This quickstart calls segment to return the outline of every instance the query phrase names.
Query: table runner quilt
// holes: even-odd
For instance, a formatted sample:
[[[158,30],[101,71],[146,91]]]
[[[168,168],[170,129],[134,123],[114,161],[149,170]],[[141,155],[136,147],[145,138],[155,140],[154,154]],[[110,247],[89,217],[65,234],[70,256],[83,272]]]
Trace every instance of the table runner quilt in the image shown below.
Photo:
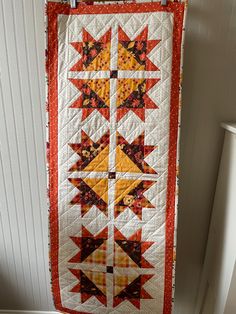
[[[185,3],[171,2],[164,6],[157,2],[134,3],[80,4],[73,10],[68,4],[51,1],[47,3],[47,70],[48,92],[47,110],[48,118],[48,180],[50,208],[50,254],[53,296],[56,309],[64,313],[171,313],[174,287],[176,206],[177,198],[178,139],[180,99],[181,55],[183,38]]]

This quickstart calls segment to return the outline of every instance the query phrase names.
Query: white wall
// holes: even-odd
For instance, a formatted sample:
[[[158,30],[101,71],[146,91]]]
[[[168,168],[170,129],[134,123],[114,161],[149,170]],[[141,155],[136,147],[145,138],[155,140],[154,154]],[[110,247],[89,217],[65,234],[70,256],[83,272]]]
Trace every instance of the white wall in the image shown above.
[[[218,314],[224,314],[226,302],[230,294],[230,287],[236,259],[236,251],[235,247],[236,241],[236,230],[235,226],[236,216],[236,195],[235,191],[236,183],[236,122],[235,125],[225,125],[225,133],[223,149],[218,176],[210,227],[209,232],[206,254],[199,289],[199,295],[197,305],[196,314],[198,314],[201,308],[203,314],[207,314],[211,313]],[[232,314],[236,312],[232,310]]]
[[[0,202],[1,210],[0,229],[0,308],[23,309],[47,309],[52,308],[49,279],[48,262],[47,207],[46,196],[45,159],[44,149],[45,145],[44,80],[44,35],[43,0],[0,0],[0,72],[1,76],[0,95]]]
[[[196,302],[197,290],[203,261],[216,182],[219,163],[222,147],[224,131],[220,127],[220,121],[236,121],[236,0],[189,0],[189,10],[187,19],[185,48],[184,71],[183,98],[180,163],[181,169],[177,253],[176,302],[176,314],[193,314],[192,304]]]
[[[0,308],[47,310],[53,309],[51,301],[48,266],[47,227],[47,211],[45,181],[44,132],[44,47],[43,0],[0,0],[0,70],[1,78],[0,101],[0,239]],[[221,148],[223,134],[218,123],[223,120],[236,120],[235,100],[236,96],[236,21],[235,16],[236,4],[235,0],[191,0],[187,25],[185,54],[184,83],[181,150],[181,175],[178,238],[176,296],[176,314],[189,314],[193,313],[204,252]]]

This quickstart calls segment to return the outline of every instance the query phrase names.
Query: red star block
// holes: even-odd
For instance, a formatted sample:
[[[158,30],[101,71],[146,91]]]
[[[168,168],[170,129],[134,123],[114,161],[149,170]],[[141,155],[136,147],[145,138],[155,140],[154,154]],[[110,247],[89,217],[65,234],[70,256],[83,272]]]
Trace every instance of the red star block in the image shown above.
[[[108,232],[108,228],[107,227],[102,230],[99,234],[95,236],[88,231],[83,225],[82,227],[82,237],[70,237],[73,242],[77,245],[80,250],[76,255],[71,258],[68,262],[73,263],[80,263],[87,259],[88,255],[89,256],[95,251],[103,244],[104,244],[107,239]],[[106,262],[104,261],[100,261],[104,263]]]
[[[153,268],[154,266],[149,263],[143,256],[144,252],[152,246],[154,242],[141,241],[142,229],[139,230],[132,235],[128,238],[126,238],[116,227],[115,229],[115,241],[131,259],[141,268]]]
[[[102,136],[97,142],[92,141],[90,137],[82,130],[81,133],[81,143],[69,143],[69,145],[73,150],[75,152],[79,155],[80,159],[69,169],[70,172],[77,171],[84,171],[89,164],[100,154],[102,154],[103,161],[104,159],[104,152],[105,148],[107,148],[109,144],[109,131]],[[105,164],[103,167],[102,163],[98,164],[99,169],[95,169],[93,170],[100,171],[107,171],[106,166]],[[87,171],[91,171],[90,167]]]
[[[109,70],[110,54],[111,28],[105,34],[101,36],[99,40],[95,40],[83,27],[82,32],[82,42],[72,42],[71,44],[81,56],[81,58],[71,69],[71,71],[102,70]],[[97,62],[94,63],[92,62],[96,59]]]
[[[149,166],[144,160],[150,153],[154,151],[156,147],[154,146],[148,145],[144,145],[144,139],[145,135],[144,132],[137,137],[132,143],[127,142],[117,131],[117,147],[121,149],[129,158],[143,173],[156,174],[156,171]],[[119,160],[117,160],[118,166],[119,164]]]
[[[108,121],[109,119],[109,112],[110,90],[110,86],[109,79],[93,79],[89,80],[81,79],[69,79],[72,84],[81,92],[80,96],[74,101],[70,108],[78,109],[82,109],[82,121],[85,119],[95,110],[99,111]]]
[[[106,193],[107,195],[108,186],[107,179],[87,178],[83,179],[79,178],[69,178],[70,183],[74,185],[79,191],[79,192],[70,202],[71,206],[76,204],[81,205],[81,213],[83,217],[91,208],[91,207],[95,206],[100,210],[106,215],[107,215],[107,210],[108,206],[106,200],[107,198]]]
[[[106,296],[104,292],[106,287],[105,274],[100,272],[83,271],[78,269],[69,269],[69,270],[79,281],[79,283],[73,287],[70,291],[70,292],[75,293],[80,293],[81,295],[81,302],[83,303],[85,302],[92,297],[96,297],[101,303],[105,305],[107,304],[107,300]],[[101,277],[100,279],[97,277]],[[102,280],[102,284],[101,286],[101,282]],[[99,286],[98,288],[98,284],[99,282]]]
[[[143,121],[145,121],[145,109],[157,109],[158,107],[148,95],[147,93],[160,79],[118,79],[118,88],[117,93],[118,97],[117,120],[118,121],[130,111],[132,111]],[[126,94],[123,90],[127,90]]]
[[[148,55],[153,49],[161,40],[148,40],[148,27],[147,25],[135,39],[131,40],[128,36],[122,29],[119,25],[118,34],[120,47],[122,47],[125,49],[119,49],[119,53],[118,68],[121,70],[140,70],[155,71],[159,70],[157,66],[152,63],[148,57]]]
[[[116,295],[114,296],[113,301],[113,306],[115,307],[119,305],[121,303],[126,300],[133,304],[137,309],[140,309],[140,301],[143,299],[152,299],[152,298],[143,287],[144,284],[154,276],[152,275],[140,275],[135,279]],[[122,278],[121,275],[119,281],[125,281],[125,280],[127,276],[123,274]],[[116,283],[116,277],[115,279],[115,285]]]

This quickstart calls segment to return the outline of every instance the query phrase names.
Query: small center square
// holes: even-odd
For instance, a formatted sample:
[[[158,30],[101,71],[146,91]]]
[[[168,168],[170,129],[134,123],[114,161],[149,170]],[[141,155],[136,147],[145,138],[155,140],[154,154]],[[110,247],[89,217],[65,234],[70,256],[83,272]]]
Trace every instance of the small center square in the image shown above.
[[[116,70],[112,70],[114,71],[110,71],[110,78],[117,78],[118,76],[118,71]]]
[[[109,172],[108,174],[108,178],[111,179],[115,179],[116,177],[116,173],[114,172]]]
[[[113,273],[113,266],[107,266],[107,273]]]

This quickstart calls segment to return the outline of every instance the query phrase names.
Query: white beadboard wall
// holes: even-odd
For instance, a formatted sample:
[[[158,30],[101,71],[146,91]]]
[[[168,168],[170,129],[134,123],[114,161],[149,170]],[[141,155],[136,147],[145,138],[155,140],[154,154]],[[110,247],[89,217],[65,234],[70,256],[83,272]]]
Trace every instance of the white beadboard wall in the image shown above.
[[[25,310],[20,313],[30,313],[26,310],[54,311],[50,289],[50,276],[48,268],[48,214],[46,194],[45,150],[44,75],[44,0],[0,0],[0,309],[7,309],[3,313],[18,313],[17,310]],[[223,132],[219,126],[221,121],[236,121],[236,70],[236,0],[190,0],[187,24],[184,67],[184,78],[181,142],[180,167],[181,168],[178,235],[175,314],[193,314],[197,295],[206,242],[223,136]]]
[[[48,232],[45,167],[45,109],[44,101],[45,97],[44,78],[44,2],[37,0],[0,0],[0,72],[1,76],[0,87],[0,202],[1,209],[0,224],[0,309],[8,308],[13,309],[33,309],[44,310],[53,309],[50,292],[50,279],[48,267]]]

